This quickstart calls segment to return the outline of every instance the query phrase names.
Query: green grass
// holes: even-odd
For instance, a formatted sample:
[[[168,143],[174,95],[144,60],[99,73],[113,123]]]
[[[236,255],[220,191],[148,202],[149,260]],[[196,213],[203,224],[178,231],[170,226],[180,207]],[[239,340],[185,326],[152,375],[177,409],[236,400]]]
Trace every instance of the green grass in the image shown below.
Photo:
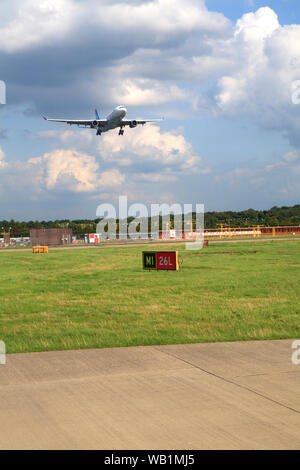
[[[300,241],[253,242],[253,243],[222,243],[211,245],[199,252],[186,251],[182,245],[178,247],[183,266],[180,272],[144,272],[141,268],[143,247],[60,250],[50,250],[48,254],[33,254],[29,251],[0,253],[0,299],[1,303],[0,320],[0,340],[5,340],[8,353],[35,351],[138,345],[289,338],[300,338],[300,284],[299,279]]]

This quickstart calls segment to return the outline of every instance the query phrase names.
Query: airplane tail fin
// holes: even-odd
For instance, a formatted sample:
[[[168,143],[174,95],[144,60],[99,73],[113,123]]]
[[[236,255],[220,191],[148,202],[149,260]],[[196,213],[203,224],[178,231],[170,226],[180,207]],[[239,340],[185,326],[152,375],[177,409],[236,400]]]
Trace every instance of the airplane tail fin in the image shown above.
[[[98,112],[96,108],[95,111],[95,115],[97,120],[100,120],[100,117]]]

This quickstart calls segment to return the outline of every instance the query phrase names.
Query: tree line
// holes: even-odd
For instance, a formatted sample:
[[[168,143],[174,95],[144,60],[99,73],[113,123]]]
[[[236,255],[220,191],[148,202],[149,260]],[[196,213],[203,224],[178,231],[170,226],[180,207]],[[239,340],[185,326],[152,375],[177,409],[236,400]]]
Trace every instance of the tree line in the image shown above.
[[[228,211],[218,212],[214,211],[205,213],[205,228],[211,229],[223,227],[240,227],[267,226],[295,226],[300,225],[300,204],[289,207],[279,207],[275,206],[268,210],[258,210],[250,209],[243,211]],[[49,221],[16,221],[12,219],[8,221],[4,220],[0,221],[0,227],[1,235],[5,232],[9,232],[12,237],[28,237],[31,228],[68,228],[72,229],[74,235],[86,234],[95,232],[98,223],[101,219],[96,219],[92,220],[86,219],[69,220],[69,219]],[[172,224],[173,218],[171,214],[171,222],[170,227],[172,230]],[[193,214],[194,224],[196,219],[196,214]],[[132,221],[132,218],[127,221]]]

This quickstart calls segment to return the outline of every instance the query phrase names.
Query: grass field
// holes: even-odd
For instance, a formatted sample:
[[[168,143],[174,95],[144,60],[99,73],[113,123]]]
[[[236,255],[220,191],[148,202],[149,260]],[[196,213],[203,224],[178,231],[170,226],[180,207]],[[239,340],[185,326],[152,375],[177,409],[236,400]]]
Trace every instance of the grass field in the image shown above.
[[[300,240],[252,243],[220,243],[204,249],[200,252],[186,251],[182,245],[178,247],[183,264],[181,272],[144,272],[141,268],[141,253],[146,247],[51,250],[48,255],[33,254],[29,251],[0,253],[0,297],[1,301],[0,322],[0,340],[5,340],[8,353],[31,351],[108,347],[119,346],[261,339],[300,338]]]

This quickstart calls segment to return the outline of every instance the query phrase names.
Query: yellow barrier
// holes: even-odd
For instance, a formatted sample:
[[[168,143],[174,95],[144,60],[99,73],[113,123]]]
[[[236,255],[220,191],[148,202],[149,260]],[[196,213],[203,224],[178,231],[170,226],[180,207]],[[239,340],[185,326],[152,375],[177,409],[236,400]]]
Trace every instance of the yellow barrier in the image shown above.
[[[32,247],[32,252],[35,253],[48,253],[48,246],[36,246]]]

